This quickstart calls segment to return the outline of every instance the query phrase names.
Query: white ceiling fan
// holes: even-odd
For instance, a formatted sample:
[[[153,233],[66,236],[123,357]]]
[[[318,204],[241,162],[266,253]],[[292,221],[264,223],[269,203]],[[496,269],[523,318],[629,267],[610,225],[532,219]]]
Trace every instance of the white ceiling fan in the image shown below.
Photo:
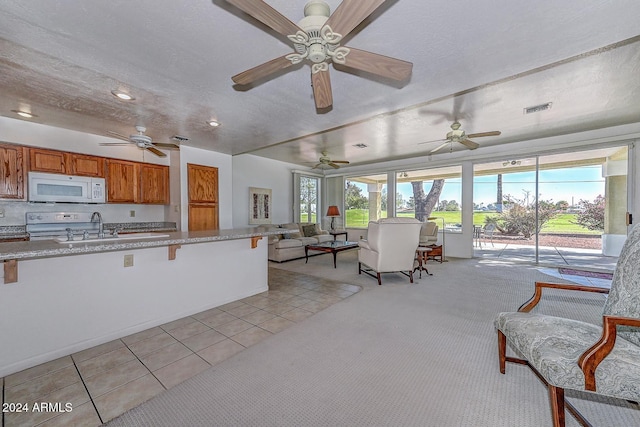
[[[430,151],[430,153],[434,153],[455,142],[459,143],[471,150],[477,149],[480,145],[468,138],[474,138],[492,136],[498,136],[502,133],[499,131],[493,131],[471,134],[467,135],[464,130],[461,129],[461,124],[455,120],[451,126],[451,131],[447,133],[445,139],[423,142],[418,144],[423,144],[432,142],[445,141],[441,145]]]
[[[138,125],[135,127],[138,133],[127,136],[114,132],[108,131],[109,134],[125,141],[128,143],[101,143],[98,145],[120,145],[135,144],[138,148],[149,151],[154,154],[160,157],[166,157],[166,154],[156,148],[157,147],[166,149],[179,150],[179,145],[171,143],[159,143],[153,142],[152,138],[146,135],[145,136],[146,129],[144,126]]]
[[[322,151],[321,155],[319,158],[318,162],[312,169],[325,169],[329,167],[336,169],[340,168],[340,164],[348,164],[351,162],[344,160],[332,160],[328,155],[328,151]]]
[[[311,64],[311,78],[316,108],[321,111],[331,108],[333,102],[329,70],[329,64],[333,63],[345,68],[399,81],[406,81],[411,74],[413,63],[361,50],[340,45],[341,41],[363,21],[383,4],[386,0],[344,0],[331,15],[328,3],[320,0],[309,1],[304,8],[304,17],[297,25],[291,21],[265,2],[258,0],[225,0],[229,3],[288,38],[292,42],[295,52],[277,58],[233,76],[232,80],[239,85],[249,85],[294,65],[307,61]]]

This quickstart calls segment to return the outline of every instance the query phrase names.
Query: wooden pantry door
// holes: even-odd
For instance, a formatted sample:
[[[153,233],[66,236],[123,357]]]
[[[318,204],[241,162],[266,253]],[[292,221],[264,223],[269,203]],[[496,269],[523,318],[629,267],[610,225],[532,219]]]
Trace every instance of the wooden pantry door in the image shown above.
[[[187,163],[188,179],[188,231],[211,230],[215,230],[219,229],[218,179],[218,168]]]

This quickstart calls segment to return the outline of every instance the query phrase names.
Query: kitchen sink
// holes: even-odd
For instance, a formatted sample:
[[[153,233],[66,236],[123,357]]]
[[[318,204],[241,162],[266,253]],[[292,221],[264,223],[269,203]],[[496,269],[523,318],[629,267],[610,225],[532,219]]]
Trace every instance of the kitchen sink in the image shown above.
[[[82,239],[81,236],[77,236],[73,241],[69,241],[66,237],[57,238],[54,240],[61,244],[93,243],[98,242],[111,243],[115,241],[119,241],[139,239],[143,239],[164,238],[169,237],[169,234],[165,234],[150,232],[143,232],[137,233],[122,234],[117,237],[115,237],[108,235],[103,238],[99,238],[92,234],[89,239]]]

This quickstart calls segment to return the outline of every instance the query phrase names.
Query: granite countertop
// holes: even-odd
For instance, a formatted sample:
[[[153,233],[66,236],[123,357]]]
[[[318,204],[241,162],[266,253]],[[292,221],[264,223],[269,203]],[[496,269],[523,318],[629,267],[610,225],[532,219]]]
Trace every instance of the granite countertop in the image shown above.
[[[281,229],[267,231],[254,228],[239,228],[222,230],[187,232],[163,232],[165,236],[151,239],[108,240],[88,243],[81,240],[71,243],[59,243],[54,240],[26,241],[0,243],[0,261],[42,258],[117,251],[158,247],[173,245],[191,244],[229,240],[246,239],[287,232]],[[147,229],[143,231],[151,231]]]
[[[119,233],[146,232],[174,232],[177,230],[175,222],[134,222],[132,223],[104,223],[103,227],[106,230],[112,230],[117,229]]]
[[[156,232],[174,232],[177,230],[175,222],[135,222],[131,223],[104,223],[104,231],[117,229],[119,233]],[[0,244],[3,240],[20,239],[25,239],[29,238],[29,234],[26,230],[26,226],[22,225],[12,225],[10,226],[0,226]]]
[[[17,239],[24,239],[30,237],[26,230],[25,226],[0,226],[0,243],[2,240]]]

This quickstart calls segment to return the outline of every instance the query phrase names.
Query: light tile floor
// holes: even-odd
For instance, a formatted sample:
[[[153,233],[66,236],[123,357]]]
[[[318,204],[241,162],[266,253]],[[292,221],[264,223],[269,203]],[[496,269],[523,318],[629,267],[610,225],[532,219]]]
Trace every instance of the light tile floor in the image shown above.
[[[297,273],[271,268],[269,272],[269,290],[265,292],[128,336],[22,371],[0,379],[3,403],[28,403],[28,412],[2,412],[2,425],[7,427],[26,426],[98,426],[208,368],[361,290],[359,286],[343,284]]]

